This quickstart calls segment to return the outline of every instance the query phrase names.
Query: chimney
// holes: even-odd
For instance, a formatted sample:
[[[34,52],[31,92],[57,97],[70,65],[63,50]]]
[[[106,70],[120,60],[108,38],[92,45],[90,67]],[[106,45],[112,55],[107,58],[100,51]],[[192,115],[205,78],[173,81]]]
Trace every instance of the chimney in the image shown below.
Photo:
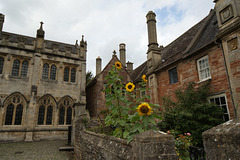
[[[126,64],[126,51],[125,46],[127,46],[123,43],[119,44],[120,60],[121,63],[125,68]]]
[[[101,73],[102,60],[98,55],[98,58],[96,58],[96,74],[97,76],[100,72]]]
[[[148,45],[149,49],[154,48],[158,48],[157,38],[156,23],[156,18],[155,20],[156,15],[153,11],[149,11],[147,15],[146,14],[147,21],[148,35],[148,39],[149,43]]]
[[[42,27],[43,23],[44,22],[40,22],[40,27],[37,31],[36,40],[36,49],[43,49],[44,45],[44,37],[45,33],[43,29],[43,25]]]
[[[5,16],[4,15],[0,13],[0,31],[2,31],[3,27],[4,20]]]
[[[133,70],[133,63],[128,61],[127,64],[127,70],[130,74]]]

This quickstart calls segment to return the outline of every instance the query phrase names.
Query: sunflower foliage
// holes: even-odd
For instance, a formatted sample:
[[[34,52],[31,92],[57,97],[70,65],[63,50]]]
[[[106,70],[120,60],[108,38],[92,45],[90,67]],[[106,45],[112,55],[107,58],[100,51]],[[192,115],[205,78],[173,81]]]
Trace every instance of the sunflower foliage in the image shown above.
[[[156,126],[156,119],[162,119],[157,115],[153,113],[155,105],[146,103],[149,99],[146,93],[146,84],[147,80],[145,74],[142,78],[142,82],[139,83],[139,87],[136,88],[132,82],[128,82],[125,86],[123,83],[123,77],[119,74],[121,70],[121,62],[116,62],[111,69],[106,77],[105,91],[106,97],[106,104],[109,108],[109,112],[105,119],[105,125],[110,126],[113,130],[112,135],[117,137],[127,139],[129,143],[133,138],[134,135],[141,133],[150,129],[158,129]]]

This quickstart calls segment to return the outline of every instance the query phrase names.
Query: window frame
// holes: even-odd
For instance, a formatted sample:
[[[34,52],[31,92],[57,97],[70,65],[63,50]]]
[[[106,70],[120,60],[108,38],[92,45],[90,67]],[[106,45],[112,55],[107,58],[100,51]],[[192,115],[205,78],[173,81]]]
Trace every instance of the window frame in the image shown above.
[[[16,77],[26,78],[28,75],[29,60],[17,58],[13,60],[12,65],[12,69],[11,76]],[[16,73],[15,75],[14,71],[15,73],[14,68],[14,63],[15,61],[19,61],[19,67],[17,72]],[[27,66],[25,67],[23,67],[23,63],[26,62],[27,64]],[[13,74],[14,72],[14,76]]]
[[[208,55],[206,55],[198,59],[197,60],[197,67],[198,71],[199,81],[201,82],[211,79],[211,73],[209,59]],[[208,67],[203,69],[200,68],[200,60],[201,62],[204,58],[205,60],[207,57],[207,61]],[[209,76],[205,78],[204,79],[201,75],[201,71],[205,70],[208,69],[208,72]]]
[[[223,119],[225,122],[226,120],[225,119],[225,115],[228,115],[228,120],[226,121],[230,120],[230,114],[228,105],[227,98],[225,93],[221,94],[219,94],[211,96],[208,97],[209,104],[210,103],[214,103],[220,107],[224,106],[225,105],[226,105],[226,111],[228,112],[224,112]],[[219,101],[220,103],[220,105],[219,105],[215,103],[215,99],[217,98],[221,99],[219,98],[224,97],[225,99],[225,103],[226,104],[221,104],[221,100]],[[211,102],[211,99],[214,99],[214,102]]]
[[[168,70],[169,77],[169,81],[170,85],[174,84],[178,82],[179,82],[178,77],[177,66],[174,67]],[[175,78],[178,80],[176,81],[175,82]],[[173,77],[175,76],[177,77]],[[176,72],[176,75],[175,74]]]
[[[77,79],[77,67],[73,66],[66,65],[64,68],[63,73],[63,81],[65,82],[76,83]],[[67,73],[65,71],[66,68],[68,68],[68,75],[66,75]],[[74,72],[74,76],[72,73],[74,69],[75,74]],[[73,80],[74,77],[74,82]]]
[[[46,80],[55,81],[57,80],[57,71],[58,67],[57,66],[55,63],[51,63],[45,62],[43,63],[42,72],[42,80]],[[44,71],[44,65],[48,65],[48,69],[45,69]],[[55,69],[53,70],[52,70],[54,65]],[[45,74],[45,77],[43,77],[43,74]],[[54,74],[54,78],[53,76]]]

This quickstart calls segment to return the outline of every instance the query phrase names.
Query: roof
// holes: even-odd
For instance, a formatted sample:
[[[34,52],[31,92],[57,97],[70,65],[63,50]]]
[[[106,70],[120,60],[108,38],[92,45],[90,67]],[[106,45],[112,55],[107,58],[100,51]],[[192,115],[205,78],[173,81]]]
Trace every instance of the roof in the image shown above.
[[[144,75],[146,75],[147,71],[147,61],[145,61],[145,62],[135,69],[133,71],[131,74],[131,78],[134,83],[141,81],[141,77]]]

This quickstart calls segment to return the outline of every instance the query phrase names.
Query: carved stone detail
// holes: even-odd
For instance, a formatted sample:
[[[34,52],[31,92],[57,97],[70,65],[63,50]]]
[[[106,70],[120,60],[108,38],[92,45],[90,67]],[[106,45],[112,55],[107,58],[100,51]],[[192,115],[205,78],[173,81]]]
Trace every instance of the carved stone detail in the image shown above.
[[[228,6],[219,12],[221,20],[222,25],[224,23],[233,17],[233,10],[231,5],[228,5]]]

